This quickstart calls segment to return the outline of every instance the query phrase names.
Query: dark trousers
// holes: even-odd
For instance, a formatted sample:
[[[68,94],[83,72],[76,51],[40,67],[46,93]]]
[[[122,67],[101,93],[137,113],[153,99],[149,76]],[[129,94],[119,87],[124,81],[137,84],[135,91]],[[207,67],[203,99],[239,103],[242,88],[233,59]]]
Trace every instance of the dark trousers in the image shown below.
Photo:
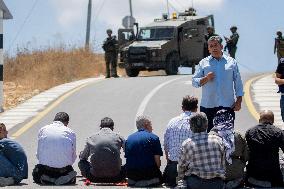
[[[204,179],[199,177],[195,175],[192,175],[185,178],[187,186],[187,189],[223,189],[224,187],[224,181],[220,178]]]
[[[127,174],[127,178],[128,178],[137,182],[137,181],[144,180],[149,180],[154,178],[158,178],[162,184],[162,174],[158,167],[152,167],[154,168],[140,169],[128,169],[126,170]]]
[[[88,179],[92,182],[101,183],[115,183],[123,181],[126,177],[126,173],[125,166],[121,166],[121,169],[120,174],[114,177],[109,177],[103,178],[95,177],[95,176],[91,174],[91,164],[86,160],[80,160],[78,164],[78,166],[81,172],[82,176]]]
[[[247,172],[246,179],[246,184],[247,182],[249,186],[255,186],[247,180],[249,179],[247,178],[251,177],[260,181],[266,181],[270,182],[272,187],[282,187],[284,186],[282,173],[280,169],[280,167],[275,169],[265,169],[265,170],[257,168],[256,166],[251,166],[251,164],[248,164],[246,168]]]
[[[231,47],[229,50],[228,48],[230,56],[233,58],[235,58],[235,54],[236,54],[237,47]]]
[[[73,167],[71,165],[61,168],[53,168],[45,165],[37,164],[33,170],[32,174],[34,182],[38,184],[42,184],[41,180],[41,176],[44,175],[46,175],[52,178],[59,178],[59,177],[67,175],[69,172],[74,171]],[[76,177],[73,179],[68,183],[65,184],[75,184],[76,182]]]
[[[171,187],[175,187],[177,185],[176,178],[178,175],[177,168],[178,162],[176,161],[169,161],[171,160],[168,161],[163,174],[163,180],[165,184]]]
[[[106,77],[110,77],[111,76],[116,77],[117,75],[117,53],[115,52],[106,52],[105,54],[106,70]]]
[[[280,104],[281,114],[282,120],[284,123],[284,95],[281,95]]]
[[[222,109],[228,110],[232,115],[235,120],[235,113],[233,109],[228,107],[221,107],[223,106],[212,108],[207,108],[200,106],[200,112],[204,112],[206,114],[208,121],[208,127],[207,132],[209,133],[211,129],[212,129],[214,125],[213,124],[213,120],[217,112]]]

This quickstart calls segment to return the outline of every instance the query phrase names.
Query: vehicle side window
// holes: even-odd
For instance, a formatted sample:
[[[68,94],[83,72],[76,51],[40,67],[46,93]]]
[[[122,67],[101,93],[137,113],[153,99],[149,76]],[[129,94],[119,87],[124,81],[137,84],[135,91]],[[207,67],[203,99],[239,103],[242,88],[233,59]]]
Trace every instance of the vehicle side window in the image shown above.
[[[195,37],[198,37],[199,36],[199,32],[197,28],[187,28],[189,29],[184,29],[183,40],[187,40],[191,39]]]

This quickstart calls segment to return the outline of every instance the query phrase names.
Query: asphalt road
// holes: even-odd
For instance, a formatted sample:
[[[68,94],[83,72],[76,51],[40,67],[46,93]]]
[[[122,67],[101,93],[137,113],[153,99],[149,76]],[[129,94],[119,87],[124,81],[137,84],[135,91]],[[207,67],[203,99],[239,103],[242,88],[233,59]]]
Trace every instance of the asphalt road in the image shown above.
[[[201,89],[196,89],[191,86],[191,75],[181,75],[179,76],[164,76],[146,77],[128,78],[108,79],[93,83],[70,96],[62,102],[39,121],[16,139],[24,148],[27,154],[29,163],[29,179],[23,180],[21,188],[38,188],[39,186],[33,183],[31,174],[33,168],[37,162],[35,154],[37,146],[37,133],[40,128],[52,122],[55,114],[60,111],[66,111],[70,116],[70,121],[69,126],[77,133],[77,155],[83,148],[85,143],[85,139],[99,130],[100,120],[106,116],[111,117],[115,123],[115,131],[119,133],[126,138],[130,134],[137,130],[134,123],[136,115],[141,114],[147,115],[152,119],[153,127],[153,132],[159,136],[162,144],[163,142],[163,135],[168,121],[173,117],[181,113],[181,101],[183,96],[188,95],[194,95],[200,98],[201,94]],[[250,127],[254,126],[257,122],[249,113],[243,101],[242,110],[236,114],[236,122],[235,129],[243,133]],[[77,177],[77,186],[69,186],[65,188],[80,188],[84,185],[81,177]],[[24,123],[16,127],[9,131],[11,135],[26,124]],[[243,79],[244,83],[251,75],[243,75]],[[165,165],[165,157],[162,157],[162,171]],[[77,160],[74,167],[79,173],[77,165]],[[53,188],[51,187],[41,186],[41,188]],[[11,188],[19,188],[19,186],[12,186]]]

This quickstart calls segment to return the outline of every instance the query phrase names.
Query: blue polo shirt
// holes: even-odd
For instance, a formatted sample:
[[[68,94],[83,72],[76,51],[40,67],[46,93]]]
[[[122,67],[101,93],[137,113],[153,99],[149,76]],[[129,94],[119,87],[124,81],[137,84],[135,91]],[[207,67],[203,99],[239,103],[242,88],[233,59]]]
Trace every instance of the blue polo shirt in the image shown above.
[[[154,158],[154,155],[158,155],[162,156],[163,154],[159,138],[158,136],[143,129],[141,129],[136,132],[130,135],[126,141],[125,146],[125,147],[126,169],[146,169],[155,167],[156,165]]]

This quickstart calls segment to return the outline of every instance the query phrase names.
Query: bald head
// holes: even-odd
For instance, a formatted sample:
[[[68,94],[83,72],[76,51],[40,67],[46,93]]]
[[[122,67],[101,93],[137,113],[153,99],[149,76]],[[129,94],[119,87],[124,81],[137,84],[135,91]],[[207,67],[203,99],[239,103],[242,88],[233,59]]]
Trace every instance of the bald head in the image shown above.
[[[273,124],[274,122],[274,115],[272,111],[270,110],[265,110],[260,112],[260,116],[259,123],[264,124]]]

